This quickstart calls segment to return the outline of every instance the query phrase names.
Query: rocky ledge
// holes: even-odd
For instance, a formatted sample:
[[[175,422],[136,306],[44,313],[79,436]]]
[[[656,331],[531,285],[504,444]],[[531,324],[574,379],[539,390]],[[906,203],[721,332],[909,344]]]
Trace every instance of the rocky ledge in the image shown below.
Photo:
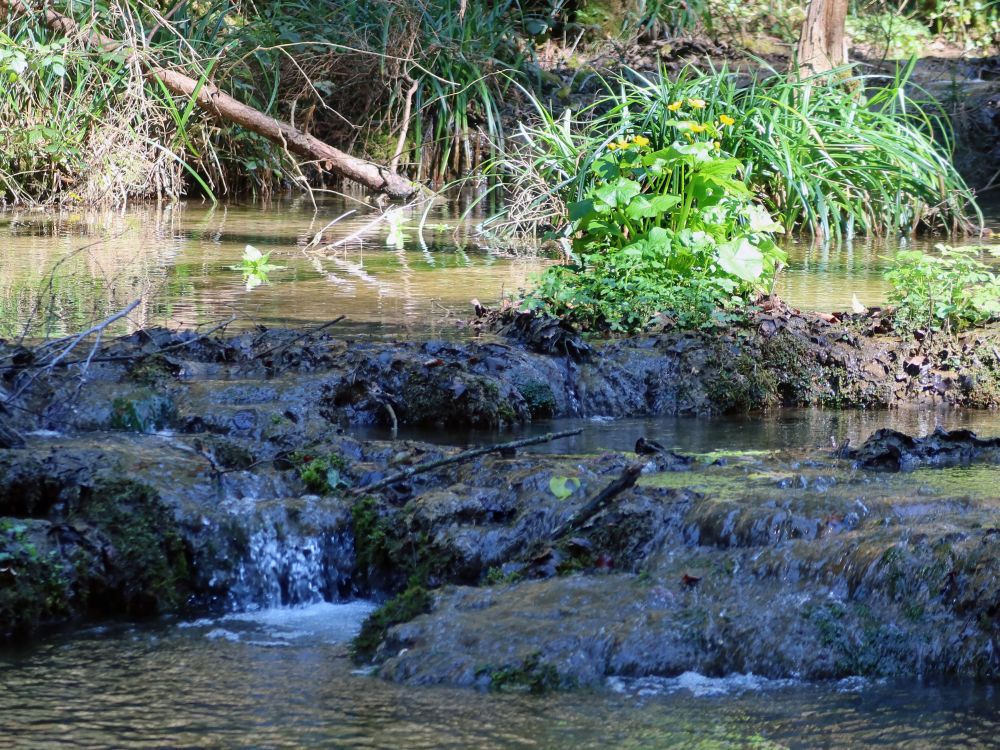
[[[216,339],[151,330],[109,344],[80,363],[50,347],[0,346],[6,447],[0,449],[0,634],[25,634],[45,624],[118,614],[135,617],[194,608],[281,604],[369,595],[384,600],[355,643],[355,654],[392,680],[535,689],[594,684],[608,675],[669,675],[693,669],[709,674],[746,671],[772,676],[963,674],[995,679],[1000,668],[1000,534],[996,527],[998,442],[959,431],[920,439],[882,430],[857,449],[807,445],[795,452],[680,455],[647,442],[641,456],[616,452],[577,456],[504,451],[440,464],[457,450],[405,440],[361,441],[346,433],[351,424],[377,422],[496,425],[545,415],[698,413],[779,403],[891,404],[910,398],[989,404],[1000,366],[992,328],[950,341],[906,343],[818,319],[773,317],[724,335],[664,334],[584,346],[542,322],[522,321],[518,341],[378,343],[283,331],[257,331]]]

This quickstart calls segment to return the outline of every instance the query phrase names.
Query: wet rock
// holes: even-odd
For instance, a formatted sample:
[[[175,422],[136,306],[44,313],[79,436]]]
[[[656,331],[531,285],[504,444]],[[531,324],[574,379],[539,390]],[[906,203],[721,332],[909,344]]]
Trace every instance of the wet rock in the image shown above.
[[[5,424],[4,413],[0,409],[0,449],[13,448],[19,448],[24,446],[24,439],[17,431]]]
[[[923,438],[916,438],[891,429],[878,430],[858,449],[850,452],[850,457],[860,466],[867,469],[890,471],[909,471],[921,466],[943,467],[950,466],[966,466],[975,461],[1000,461],[1000,438],[981,439],[969,430],[946,431],[938,427],[931,435]]]

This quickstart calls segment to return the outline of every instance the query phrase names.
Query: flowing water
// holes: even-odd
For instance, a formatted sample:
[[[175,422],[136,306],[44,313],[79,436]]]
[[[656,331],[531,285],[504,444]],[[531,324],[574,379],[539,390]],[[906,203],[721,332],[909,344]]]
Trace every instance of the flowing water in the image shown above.
[[[486,693],[435,687],[407,688],[355,673],[343,643],[370,607],[361,603],[329,604],[135,628],[115,627],[92,630],[23,651],[0,654],[0,748],[484,748],[701,748],[719,750],[730,748],[993,748],[1000,728],[1000,691],[994,686],[962,684],[919,685],[851,680],[819,685],[766,680],[744,675],[712,680],[690,673],[672,679],[610,680],[606,690],[542,696]]]
[[[372,211],[337,199],[316,205],[300,200],[261,205],[208,207],[189,203],[121,212],[0,213],[0,335],[63,333],[87,327],[137,300],[143,301],[115,331],[122,332],[149,325],[180,327],[212,326],[235,317],[232,326],[322,323],[343,314],[349,319],[340,328],[417,335],[445,335],[462,330],[460,321],[471,316],[471,298],[490,304],[524,287],[549,260],[494,247],[475,237],[475,226],[481,215],[462,218],[462,205],[442,201],[426,214],[410,211],[398,245],[386,245],[390,229],[386,221],[374,223]],[[934,241],[851,241],[830,246],[801,239],[788,242],[789,264],[776,290],[793,304],[809,310],[849,310],[854,296],[870,306],[884,301],[886,290],[881,274],[889,258],[900,247],[931,248]],[[263,278],[248,278],[239,267],[247,244],[269,254],[274,269]],[[307,245],[327,224],[353,208],[356,212],[332,225],[315,248]]]
[[[397,686],[356,672],[345,645],[373,604],[322,601],[329,587],[303,539],[294,543],[264,534],[252,542],[228,615],[133,626],[113,624],[0,651],[0,748],[213,748],[252,747],[437,748],[993,748],[1000,733],[1000,690],[991,684],[847,681],[820,684],[737,675],[715,679],[687,673],[671,679],[609,680],[604,690],[540,696]],[[0,214],[0,336],[29,333],[64,333],[144,299],[118,331],[149,325],[210,326],[236,316],[234,325],[315,323],[346,314],[355,330],[413,335],[459,334],[473,296],[488,304],[523,285],[546,261],[491,249],[478,241],[453,204],[432,210],[421,236],[412,216],[401,247],[386,246],[387,226],[377,225],[356,239],[321,253],[306,247],[315,234],[346,208],[340,203],[285,202],[266,206],[177,206],[115,214]],[[874,429],[889,425],[915,433],[961,426],[1000,435],[1000,416],[995,414],[903,409],[890,413],[802,410],[751,418],[563,421],[531,426],[526,434],[581,425],[583,435],[538,450],[581,452],[629,448],[641,434],[683,451],[768,450],[861,443]],[[881,271],[896,245],[859,242],[837,246],[790,244],[790,264],[778,292],[805,309],[846,309],[855,295],[869,305],[885,299]],[[247,244],[269,253],[274,269],[256,286],[238,268]],[[440,434],[412,432],[409,436],[461,444],[511,438],[484,433]],[[353,215],[332,226],[324,244],[366,228],[371,217]],[[294,582],[296,608],[274,607],[290,593],[275,589],[277,578]],[[997,469],[987,469],[979,482],[986,492],[996,485]]]
[[[159,621],[138,626],[112,623],[68,635],[56,635],[34,645],[0,648],[0,749],[7,748],[484,748],[701,748],[719,750],[750,748],[994,748],[1000,727],[1000,687],[995,684],[892,682],[854,678],[826,683],[763,679],[751,674],[712,678],[689,672],[669,679],[608,679],[603,689],[544,695],[394,685],[356,670],[345,645],[374,605],[363,601],[324,601],[322,591],[332,590],[305,539],[264,536],[253,542],[227,615]],[[831,436],[861,441],[875,428],[889,424],[921,433],[937,426],[968,426],[987,434],[1000,434],[1000,414],[951,411],[841,412],[798,410],[763,419],[643,420],[586,420],[583,435],[556,449],[587,452],[608,448],[628,449],[637,434],[651,435],[674,448],[693,451],[762,451],[826,446]],[[884,476],[901,498],[927,494],[927,483],[958,482],[965,494],[992,493],[999,475],[996,466]],[[575,423],[564,420],[537,427],[547,431]],[[276,594],[279,580],[285,581],[288,596]],[[273,606],[284,599],[299,602],[295,607]],[[464,438],[478,441],[492,438],[478,433]]]

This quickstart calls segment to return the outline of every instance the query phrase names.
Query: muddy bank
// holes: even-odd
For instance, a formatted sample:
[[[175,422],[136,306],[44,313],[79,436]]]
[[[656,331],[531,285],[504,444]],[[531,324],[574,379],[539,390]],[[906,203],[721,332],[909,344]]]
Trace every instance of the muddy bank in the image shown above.
[[[651,334],[614,341],[587,341],[551,322],[519,317],[503,333],[473,341],[379,342],[342,338],[327,330],[312,336],[289,330],[252,331],[228,337],[206,338],[154,329],[111,343],[95,354],[88,366],[71,356],[50,367],[58,348],[32,349],[0,343],[0,386],[16,396],[4,419],[8,427],[24,432],[34,429],[204,432],[248,436],[280,443],[284,435],[322,436],[332,428],[362,424],[502,427],[533,419],[560,416],[704,415],[788,406],[883,407],[915,402],[986,408],[1000,406],[1000,326],[974,330],[958,337],[905,340],[877,333],[883,325],[877,317],[802,316],[780,309],[757,315],[750,325],[725,331]]]

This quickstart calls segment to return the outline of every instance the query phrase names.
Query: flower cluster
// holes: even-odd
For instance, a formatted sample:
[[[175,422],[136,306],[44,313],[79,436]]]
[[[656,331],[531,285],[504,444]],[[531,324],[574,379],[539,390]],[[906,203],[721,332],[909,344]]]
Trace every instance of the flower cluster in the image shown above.
[[[706,133],[713,141],[713,145],[716,150],[721,150],[720,138],[724,128],[734,126],[737,120],[727,114],[721,114],[714,122],[701,122],[691,119],[679,120],[671,123],[681,131],[689,142],[694,142],[694,136]],[[667,109],[671,112],[678,113],[684,108],[685,104],[692,110],[703,110],[707,106],[704,99],[689,98],[685,100],[677,100],[667,105]]]
[[[649,139],[641,135],[637,135],[627,140],[624,139],[608,144],[608,148],[610,151],[623,150],[635,147],[642,148],[647,146],[651,143]]]

